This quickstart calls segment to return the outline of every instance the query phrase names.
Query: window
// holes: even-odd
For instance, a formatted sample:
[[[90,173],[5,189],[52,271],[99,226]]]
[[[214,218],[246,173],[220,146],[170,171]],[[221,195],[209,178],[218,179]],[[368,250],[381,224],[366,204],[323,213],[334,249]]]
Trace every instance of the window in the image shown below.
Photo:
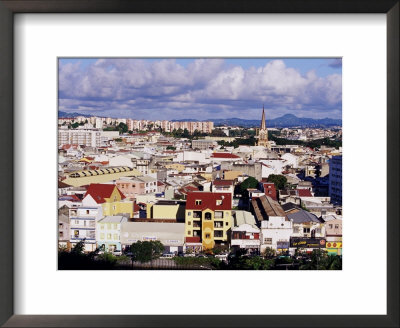
[[[209,239],[210,238],[210,234],[208,233],[206,233],[205,236],[206,239]]]
[[[225,225],[228,226],[229,224],[228,220],[227,222],[226,220]]]
[[[191,225],[191,221],[188,221],[188,225]]]
[[[310,228],[303,228],[303,233],[310,233]]]
[[[332,229],[333,227],[333,225],[331,224],[329,224],[329,228]]]
[[[335,229],[339,229],[339,224],[335,224]]]
[[[186,213],[188,214],[186,215],[191,216],[191,212],[190,211]]]
[[[191,231],[188,231],[187,234],[190,235],[191,235]]]
[[[86,210],[86,214],[89,214],[91,212],[88,210]]]
[[[113,227],[115,230],[117,229],[118,225],[116,224],[114,224]]]
[[[216,211],[214,215],[216,219],[217,218],[223,218],[223,212],[221,211]]]
[[[204,219],[207,220],[211,220],[212,219],[211,215],[212,214],[208,212],[206,213],[205,214]]]
[[[222,200],[216,200],[216,205],[222,205]]]
[[[118,234],[114,234],[113,237],[114,240],[118,240]]]
[[[107,235],[107,239],[110,240],[111,240],[111,233],[108,233]]]
[[[197,205],[201,205],[202,201],[200,200],[195,200],[195,204]]]
[[[77,224],[79,224],[79,220],[75,220],[75,224],[79,225]]]
[[[223,237],[223,231],[214,231],[214,237],[219,237],[219,238]]]
[[[116,206],[114,204],[113,206],[113,210],[115,211],[116,210]]]
[[[74,237],[77,237],[75,238],[79,237],[79,230],[74,230]]]
[[[104,233],[100,233],[100,239],[104,240],[105,234]]]
[[[264,244],[268,244],[268,245],[272,244],[272,238],[264,238]]]

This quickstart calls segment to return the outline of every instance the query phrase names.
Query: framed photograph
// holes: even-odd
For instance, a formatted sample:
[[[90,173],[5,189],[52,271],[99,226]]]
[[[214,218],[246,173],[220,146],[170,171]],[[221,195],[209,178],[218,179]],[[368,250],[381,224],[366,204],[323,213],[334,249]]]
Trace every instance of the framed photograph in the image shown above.
[[[181,1],[85,1],[0,1],[0,51],[2,127],[2,202],[4,214],[0,222],[1,281],[0,322],[5,327],[203,326],[326,327],[330,326],[399,327],[398,249],[399,113],[399,1],[292,1],[192,3]]]

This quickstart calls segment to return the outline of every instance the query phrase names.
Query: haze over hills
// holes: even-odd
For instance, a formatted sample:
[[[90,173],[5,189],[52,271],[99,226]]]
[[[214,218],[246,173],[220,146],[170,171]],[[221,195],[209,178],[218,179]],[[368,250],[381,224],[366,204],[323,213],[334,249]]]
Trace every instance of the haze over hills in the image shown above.
[[[273,119],[267,119],[266,121],[267,127],[273,128],[296,127],[319,127],[342,126],[342,120],[340,119],[325,118],[321,119],[305,118],[300,118],[292,114],[287,114],[280,117]],[[256,127],[260,126],[260,120],[249,120],[237,118],[228,118],[226,119],[206,119],[201,121],[209,121],[214,122],[215,126],[233,126],[252,127]],[[76,113],[68,113],[61,111],[58,112],[60,118],[67,117],[74,117],[79,116],[90,117],[94,115],[91,115]],[[182,119],[178,120],[170,120],[175,122],[188,121],[200,121],[195,119]]]

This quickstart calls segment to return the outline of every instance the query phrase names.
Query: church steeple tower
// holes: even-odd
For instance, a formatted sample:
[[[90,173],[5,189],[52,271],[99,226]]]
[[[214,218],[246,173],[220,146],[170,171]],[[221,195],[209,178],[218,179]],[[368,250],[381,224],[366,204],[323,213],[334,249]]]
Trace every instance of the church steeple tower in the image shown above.
[[[262,130],[264,129],[265,131],[266,127],[265,119],[264,104],[263,106],[262,117],[261,121],[261,125],[260,129]]]
[[[268,131],[266,125],[265,115],[264,104],[262,114],[261,124],[258,135],[259,137],[258,142],[258,146],[262,146],[267,148],[270,149],[270,145],[268,139]]]

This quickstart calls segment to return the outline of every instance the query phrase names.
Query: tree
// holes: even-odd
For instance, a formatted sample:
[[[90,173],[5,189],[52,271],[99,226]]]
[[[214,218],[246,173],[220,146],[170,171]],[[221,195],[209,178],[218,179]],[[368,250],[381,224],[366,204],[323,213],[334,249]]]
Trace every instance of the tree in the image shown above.
[[[134,260],[141,262],[147,262],[157,258],[161,255],[164,249],[164,245],[159,241],[145,241],[143,242],[139,241],[137,242],[132,244],[131,247],[132,256]]]
[[[176,147],[170,146],[170,145],[165,148],[168,150],[176,150]]]
[[[224,130],[218,129],[213,129],[211,135],[213,136],[222,137],[226,137],[226,134],[222,131]]]
[[[281,190],[284,189],[287,183],[287,179],[285,176],[281,175],[278,175],[272,174],[268,176],[267,180],[268,182],[272,182],[274,183],[277,190]]]
[[[247,188],[257,188],[259,184],[258,180],[253,177],[250,176],[240,184],[238,185],[237,190],[242,196],[242,197],[247,198],[248,196]]]
[[[119,122],[118,129],[119,131],[123,133],[126,133],[128,131],[128,127],[125,123],[121,122],[120,124]]]
[[[276,251],[272,248],[268,247],[264,250],[263,254],[265,258],[270,259],[275,257],[276,255]]]

